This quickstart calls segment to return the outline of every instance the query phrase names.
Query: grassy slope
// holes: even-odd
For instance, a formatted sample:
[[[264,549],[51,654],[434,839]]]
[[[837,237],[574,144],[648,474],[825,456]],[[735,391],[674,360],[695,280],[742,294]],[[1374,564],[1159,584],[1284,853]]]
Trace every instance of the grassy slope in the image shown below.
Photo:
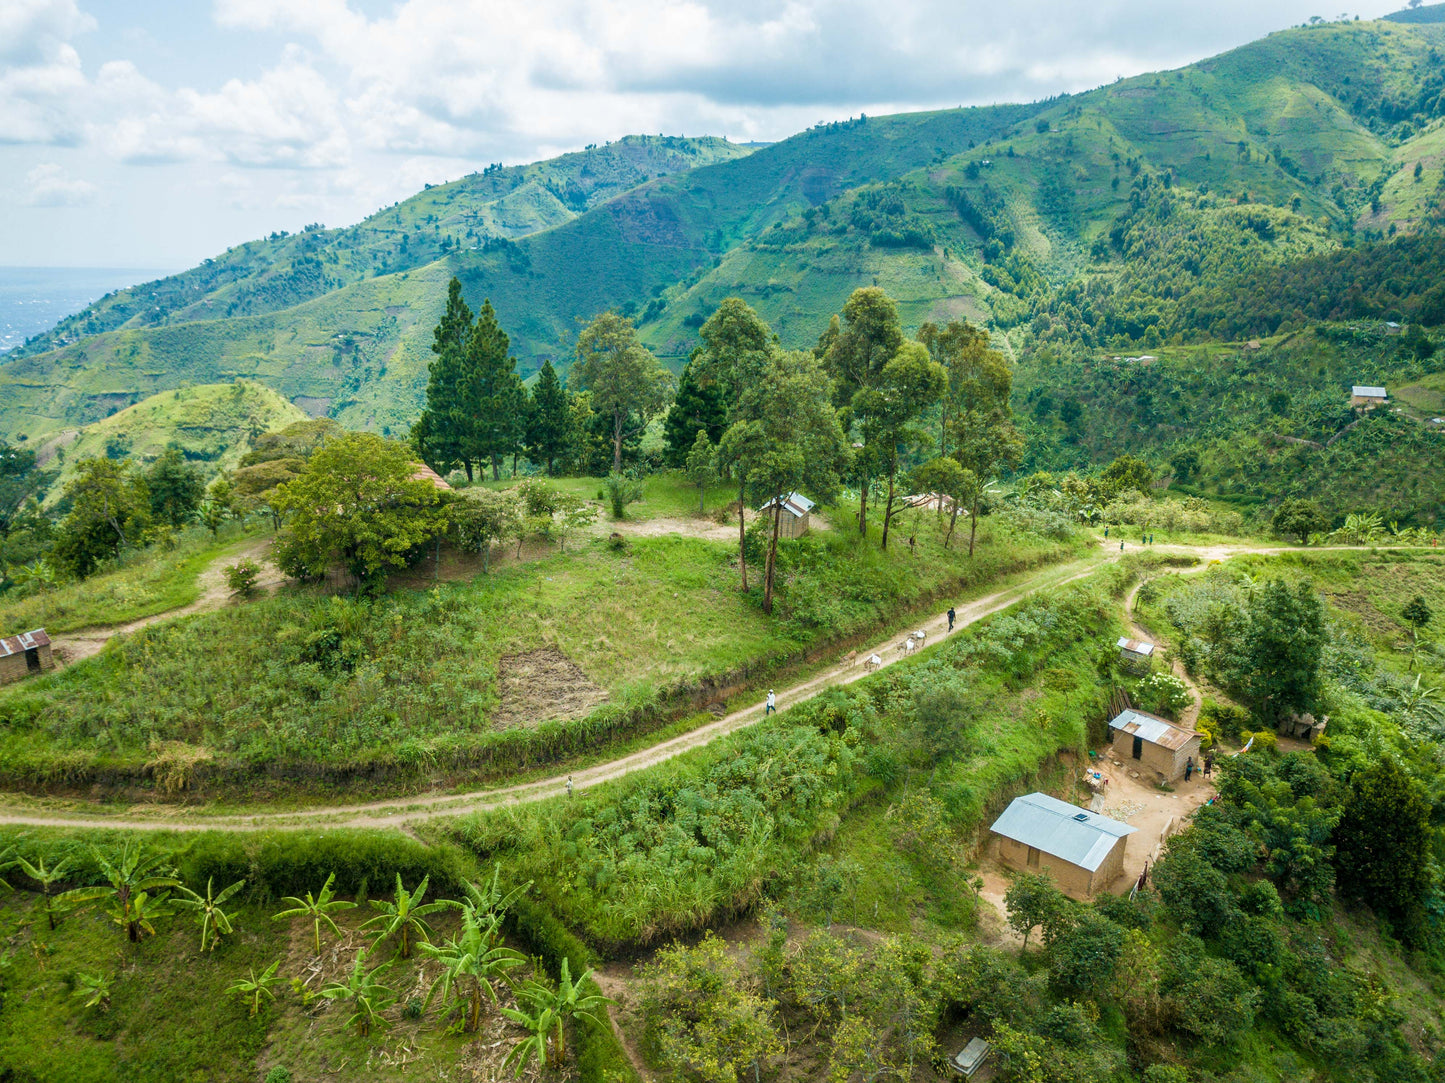
[[[195,386],[159,393],[80,430],[64,447],[63,466],[53,492],[57,494],[81,458],[104,457],[111,446],[123,446],[125,456],[143,462],[154,458],[170,446],[177,446],[187,459],[201,464],[208,474],[233,468],[248,448],[253,435],[274,431],[306,418],[306,414],[266,386],[250,382]]]
[[[41,777],[54,757],[132,770],[153,757],[153,741],[177,740],[205,748],[225,762],[302,764],[349,770],[353,764],[402,765],[422,761],[483,766],[506,760],[495,748],[536,743],[538,762],[575,750],[592,751],[613,722],[599,720],[563,737],[544,727],[535,738],[498,730],[491,720],[499,701],[499,669],[502,655],[546,647],[562,649],[610,697],[609,716],[634,705],[645,711],[671,688],[692,689],[708,679],[755,680],[799,659],[807,648],[868,629],[942,592],[976,589],[1002,575],[1067,555],[1070,545],[998,534],[987,524],[974,562],[956,548],[945,554],[926,532],[915,555],[900,547],[886,554],[835,531],[818,540],[814,578],[829,607],[826,626],[790,623],[785,599],[772,619],[737,591],[730,545],[674,536],[631,539],[626,553],[614,552],[600,539],[465,583],[395,593],[368,605],[284,594],[146,629],[97,657],[0,694],[0,715],[12,720],[5,758]],[[335,626],[354,659],[341,668],[309,647],[321,625]]]
[[[94,627],[128,623],[191,604],[200,596],[199,576],[213,561],[245,544],[246,537],[238,523],[224,526],[215,540],[203,527],[193,527],[178,536],[175,548],[168,551],[155,547],[129,556],[121,566],[79,582],[70,582],[52,591],[24,596],[18,590],[0,597],[0,635],[41,627],[54,634]]]

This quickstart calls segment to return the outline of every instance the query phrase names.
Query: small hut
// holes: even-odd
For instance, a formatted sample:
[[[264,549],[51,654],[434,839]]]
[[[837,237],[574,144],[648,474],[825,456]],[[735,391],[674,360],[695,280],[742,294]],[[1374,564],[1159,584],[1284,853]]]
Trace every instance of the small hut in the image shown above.
[[[1037,792],[1016,798],[991,827],[991,833],[999,837],[999,858],[1006,863],[1028,872],[1049,872],[1063,892],[1080,899],[1107,888],[1122,872],[1127,836],[1138,828]]]
[[[14,682],[34,674],[38,674],[55,668],[50,638],[42,628],[0,639],[0,684]]]
[[[779,536],[783,538],[797,538],[806,534],[810,526],[810,512],[815,506],[814,502],[796,492],[791,492],[785,496],[774,498],[763,505],[759,510],[759,514],[770,513],[781,502],[782,511],[779,527]]]
[[[1131,708],[1120,712],[1110,723],[1113,753],[1122,761],[1136,760],[1144,767],[1155,772],[1166,782],[1182,776],[1189,757],[1199,758],[1201,737],[1197,732],[1186,730],[1154,715]]]
[[[1116,645],[1119,649],[1121,660],[1129,664],[1147,666],[1152,660],[1155,650],[1155,645],[1146,641],[1138,640],[1127,637],[1119,637]]]
[[[1384,405],[1387,400],[1387,390],[1384,386],[1361,385],[1353,385],[1351,395],[1351,407],[1362,407],[1368,409]]]

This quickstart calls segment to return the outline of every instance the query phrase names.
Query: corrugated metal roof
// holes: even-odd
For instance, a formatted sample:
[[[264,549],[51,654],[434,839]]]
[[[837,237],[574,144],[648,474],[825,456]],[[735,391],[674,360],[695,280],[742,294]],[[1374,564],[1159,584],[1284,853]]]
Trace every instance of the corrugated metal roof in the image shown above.
[[[0,638],[0,658],[23,653],[28,649],[50,646],[51,642],[46,632],[41,628],[14,636]]]
[[[1142,655],[1151,655],[1155,649],[1154,644],[1143,641],[1131,639],[1127,637],[1120,637],[1117,642],[1118,648]]]
[[[1134,833],[1136,828],[1041,793],[1035,793],[1016,798],[990,828],[993,832],[1088,870],[1095,871],[1113,848],[1118,838]]]
[[[800,518],[805,515],[815,506],[814,502],[795,491],[782,497],[783,509]],[[774,498],[763,505],[759,510],[766,510],[772,508],[778,499]]]
[[[1150,742],[1172,750],[1178,750],[1197,734],[1174,725],[1159,717],[1133,709],[1127,709],[1110,721],[1110,728],[1122,730]]]
[[[435,470],[424,464],[418,464],[416,469],[411,476],[411,480],[423,480],[430,481],[438,490],[450,491],[451,487]]]
[[[1377,386],[1355,385],[1352,388],[1352,396],[1361,397],[1387,398],[1387,392],[1385,387]]]

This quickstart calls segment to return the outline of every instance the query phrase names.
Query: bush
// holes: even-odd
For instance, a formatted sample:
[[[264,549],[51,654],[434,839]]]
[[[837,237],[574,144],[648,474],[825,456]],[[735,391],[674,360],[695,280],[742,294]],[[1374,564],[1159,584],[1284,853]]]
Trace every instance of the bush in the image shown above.
[[[641,481],[619,474],[613,473],[608,476],[605,483],[607,498],[610,504],[612,517],[619,520],[625,518],[625,509],[627,505],[640,501],[643,496],[643,486]]]
[[[1247,726],[1253,722],[1252,714],[1245,708],[1230,704],[1222,704],[1212,699],[1206,698],[1201,707],[1199,718],[1200,728],[1207,728],[1216,738],[1239,739]]]
[[[1241,735],[1247,741],[1252,738],[1254,742],[1254,748],[1261,751],[1277,751],[1278,741],[1276,733],[1271,730],[1261,730],[1250,734]]]
[[[261,566],[247,558],[224,568],[224,578],[234,597],[249,598],[255,593],[255,586],[261,572]]]
[[[1136,697],[1143,709],[1152,713],[1173,717],[1192,702],[1192,696],[1187,685],[1180,679],[1172,675],[1163,673],[1152,673],[1140,681],[1136,688]]]
[[[278,1065],[271,1068],[267,1073],[265,1077],[264,1083],[292,1083],[293,1076],[290,1070],[283,1066]]]

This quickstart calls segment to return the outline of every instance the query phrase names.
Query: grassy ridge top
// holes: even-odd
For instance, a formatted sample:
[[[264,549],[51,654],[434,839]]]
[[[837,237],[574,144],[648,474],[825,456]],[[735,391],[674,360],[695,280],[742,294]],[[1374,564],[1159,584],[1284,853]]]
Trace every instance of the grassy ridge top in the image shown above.
[[[231,383],[203,385],[159,393],[76,432],[65,433],[41,446],[38,457],[45,463],[58,456],[63,464],[51,492],[56,494],[73,472],[74,464],[87,457],[126,457],[144,461],[154,458],[169,447],[178,447],[186,458],[203,464],[209,472],[234,468],[255,437],[305,419],[307,415],[271,389],[248,380]]]

